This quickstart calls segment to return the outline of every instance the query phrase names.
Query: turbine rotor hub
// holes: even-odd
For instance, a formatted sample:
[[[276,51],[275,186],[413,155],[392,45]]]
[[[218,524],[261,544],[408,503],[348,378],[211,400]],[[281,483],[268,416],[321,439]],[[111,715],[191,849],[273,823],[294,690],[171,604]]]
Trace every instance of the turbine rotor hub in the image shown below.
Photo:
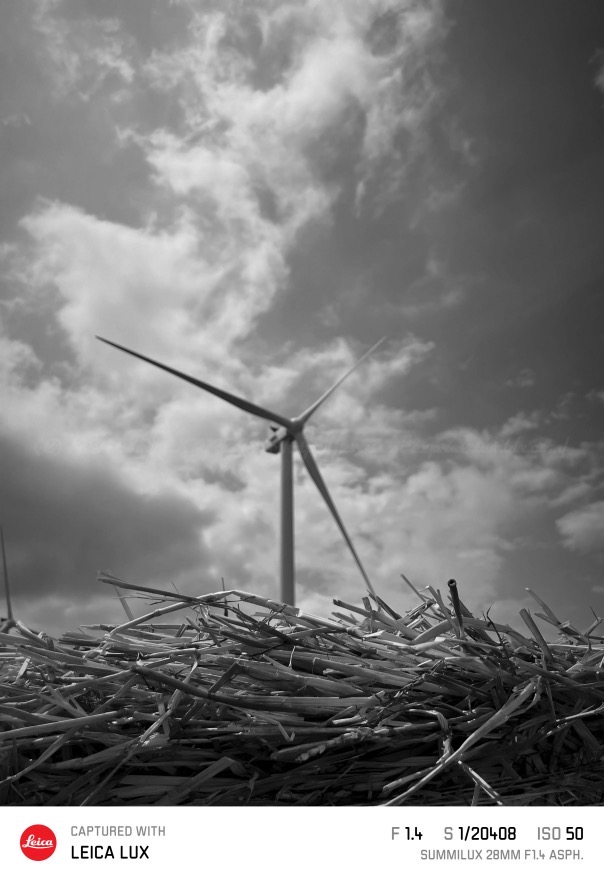
[[[281,443],[291,436],[291,435],[287,428],[283,427],[272,428],[273,432],[265,447],[266,452],[279,455]]]

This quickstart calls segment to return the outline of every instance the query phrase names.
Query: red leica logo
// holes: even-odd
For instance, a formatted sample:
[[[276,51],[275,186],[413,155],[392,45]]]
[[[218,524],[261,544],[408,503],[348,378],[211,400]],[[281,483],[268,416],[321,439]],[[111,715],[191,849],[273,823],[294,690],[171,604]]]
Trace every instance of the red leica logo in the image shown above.
[[[56,848],[56,837],[53,831],[45,825],[39,824],[34,824],[25,829],[21,835],[20,844],[23,854],[32,860],[39,861],[49,858],[54,852]]]

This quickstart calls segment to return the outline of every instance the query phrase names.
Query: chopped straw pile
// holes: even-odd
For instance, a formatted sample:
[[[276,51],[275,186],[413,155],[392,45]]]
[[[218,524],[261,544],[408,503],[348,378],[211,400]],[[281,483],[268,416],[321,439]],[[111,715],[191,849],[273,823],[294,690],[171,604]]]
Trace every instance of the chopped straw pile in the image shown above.
[[[594,635],[599,619],[584,633],[563,622],[534,594],[543,612],[535,614],[558,631],[548,640],[527,610],[520,611],[528,634],[472,615],[459,599],[454,580],[447,601],[432,587],[417,593],[419,606],[400,615],[379,598],[366,598],[360,608],[335,600],[341,610],[325,620],[263,597],[233,590],[196,597],[132,586],[105,574],[100,580],[117,587],[127,614],[131,615],[123,589],[150,596],[156,608],[121,625],[86,626],[55,641],[18,623],[14,631],[0,634],[0,803],[16,805],[466,805],[604,805],[604,638]],[[185,622],[170,625],[164,617],[177,610]]]

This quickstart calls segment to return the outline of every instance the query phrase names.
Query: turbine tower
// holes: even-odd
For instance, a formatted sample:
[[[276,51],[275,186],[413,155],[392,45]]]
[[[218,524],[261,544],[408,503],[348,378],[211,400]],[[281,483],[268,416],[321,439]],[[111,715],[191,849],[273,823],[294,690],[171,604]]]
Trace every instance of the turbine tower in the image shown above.
[[[98,340],[167,372],[222,399],[240,409],[270,422],[272,434],[265,448],[268,453],[281,454],[281,600],[288,605],[295,605],[294,524],[292,452],[295,441],[308,472],[331,513],[352,555],[370,593],[375,596],[375,591],[351,540],[315,461],[304,435],[304,428],[309,419],[342,383],[385,339],[378,341],[342,376],[320,397],[297,417],[288,418],[193,377],[107,339],[97,336]]]

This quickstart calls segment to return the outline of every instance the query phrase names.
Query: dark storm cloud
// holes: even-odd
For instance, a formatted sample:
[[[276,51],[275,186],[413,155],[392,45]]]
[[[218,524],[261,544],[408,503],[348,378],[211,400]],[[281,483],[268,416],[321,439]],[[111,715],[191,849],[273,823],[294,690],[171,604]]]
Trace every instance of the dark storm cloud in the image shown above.
[[[44,601],[51,593],[62,603],[89,603],[96,589],[95,578],[99,569],[109,569],[118,576],[138,583],[177,580],[179,576],[203,566],[204,549],[200,532],[210,519],[189,501],[173,493],[145,497],[128,488],[117,476],[99,465],[69,464],[56,457],[39,454],[4,437],[0,441],[0,519],[4,528],[15,614],[25,602]]]
[[[440,120],[462,131],[474,160],[458,176],[458,196],[439,210],[425,213],[415,231],[414,254],[427,254],[439,265],[438,286],[420,263],[431,264],[425,255],[419,262],[420,277],[401,284],[395,260],[381,260],[382,289],[391,289],[402,321],[435,342],[437,354],[412,390],[412,404],[423,398],[430,405],[446,405],[460,422],[482,428],[499,423],[519,407],[516,394],[508,392],[519,376],[532,376],[532,390],[525,385],[525,405],[551,405],[570,389],[584,395],[600,381],[602,357],[602,282],[604,266],[601,232],[604,222],[604,114],[601,95],[595,85],[594,57],[604,42],[604,6],[591,0],[581,5],[581,14],[564,0],[527,4],[516,0],[449,3],[451,28],[445,49],[451,86]],[[456,309],[418,307],[437,300],[443,289],[459,288],[465,293]],[[413,264],[401,246],[406,271]]]

